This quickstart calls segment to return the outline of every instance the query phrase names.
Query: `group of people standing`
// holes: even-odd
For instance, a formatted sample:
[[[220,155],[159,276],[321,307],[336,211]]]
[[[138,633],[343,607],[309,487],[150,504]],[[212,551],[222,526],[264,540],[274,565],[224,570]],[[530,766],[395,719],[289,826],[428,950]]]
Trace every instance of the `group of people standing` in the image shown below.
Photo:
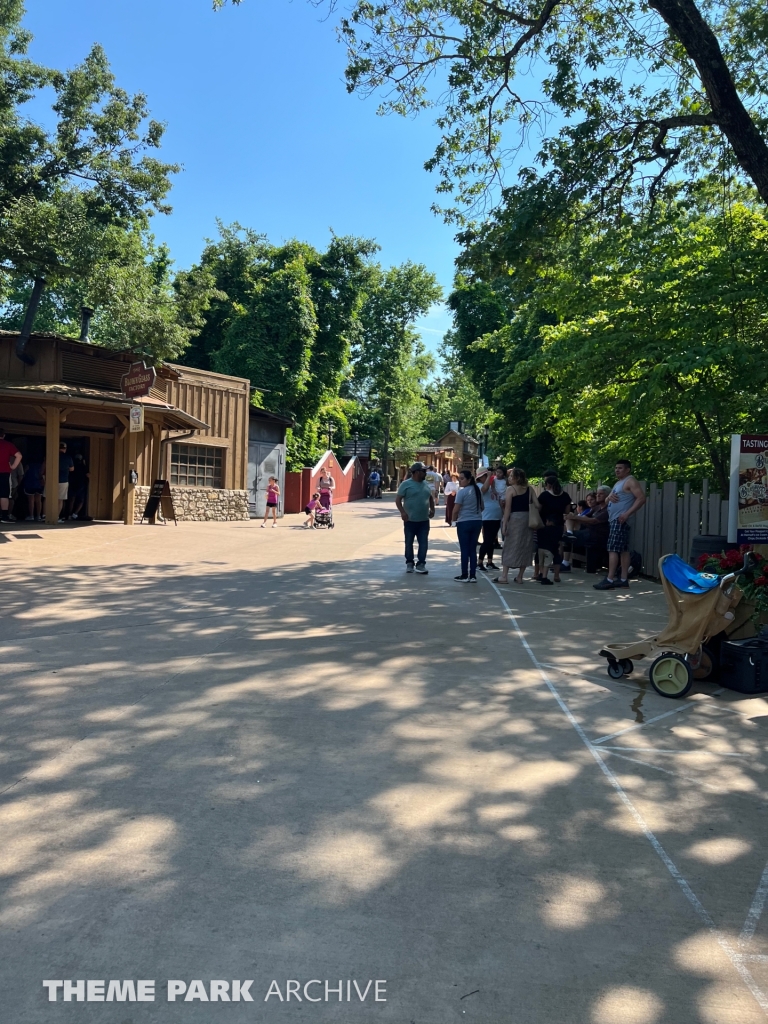
[[[57,502],[58,522],[88,518],[83,512],[87,501],[90,473],[83,453],[76,452],[74,458],[69,454],[67,442],[62,440],[59,447],[57,482],[52,489],[46,478],[46,464],[44,450],[39,450],[28,459],[24,459],[18,447],[6,438],[5,431],[0,427],[0,521],[15,522],[19,517],[19,508],[26,522],[42,522],[44,518],[44,500]]]
[[[563,559],[564,543],[581,525],[600,533],[607,525],[608,576],[594,587],[603,591],[627,587],[630,560],[629,521],[646,500],[642,487],[632,474],[629,460],[618,460],[615,469],[617,482],[612,489],[602,485],[576,514],[572,500],[553,471],[544,475],[542,492],[537,496],[521,467],[481,468],[475,476],[467,469],[442,481],[446,500],[446,523],[456,527],[460,551],[460,574],[453,578],[459,582],[476,582],[478,568],[482,572],[501,570],[494,583],[508,585],[510,568],[518,570],[512,581],[522,585],[526,568],[533,563],[535,581],[550,586],[561,581],[561,572],[570,572],[570,563]],[[439,499],[440,484],[428,479],[431,468],[419,462],[412,465],[408,478],[399,486],[396,502],[404,522],[406,571],[426,574],[429,526]],[[503,541],[500,566],[493,563],[500,533]],[[418,547],[414,558],[414,542]]]

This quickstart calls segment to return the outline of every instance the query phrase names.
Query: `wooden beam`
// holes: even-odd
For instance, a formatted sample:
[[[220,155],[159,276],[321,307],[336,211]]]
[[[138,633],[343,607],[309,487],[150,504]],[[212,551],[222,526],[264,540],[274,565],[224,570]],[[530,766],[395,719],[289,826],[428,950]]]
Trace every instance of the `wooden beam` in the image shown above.
[[[58,406],[49,406],[45,408],[46,418],[46,483],[45,520],[47,524],[57,524],[59,515],[58,489],[60,428],[60,410]]]
[[[131,527],[134,523],[135,499],[135,486],[131,481],[130,473],[136,469],[137,455],[137,444],[138,432],[129,432],[125,443],[126,455],[125,488],[124,513],[124,524]]]

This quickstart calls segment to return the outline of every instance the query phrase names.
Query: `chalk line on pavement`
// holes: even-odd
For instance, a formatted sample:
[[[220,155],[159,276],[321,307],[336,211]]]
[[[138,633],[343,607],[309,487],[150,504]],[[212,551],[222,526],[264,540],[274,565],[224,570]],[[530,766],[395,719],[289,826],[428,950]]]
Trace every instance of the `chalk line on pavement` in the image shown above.
[[[729,959],[737,973],[763,1011],[768,1016],[768,997],[758,985],[746,965],[746,956],[735,950],[728,939],[717,927],[714,921],[647,823],[612,771],[603,759],[601,749],[592,743],[551,680],[533,651],[518,623],[517,619],[500,590],[488,579],[488,583],[496,593],[512,623],[518,637],[536,669],[565,716],[636,823],[672,877],[678,885],[701,922],[705,925]],[[768,865],[764,873],[765,895],[756,914],[755,925],[768,895]],[[755,908],[762,887],[762,883],[752,904]]]

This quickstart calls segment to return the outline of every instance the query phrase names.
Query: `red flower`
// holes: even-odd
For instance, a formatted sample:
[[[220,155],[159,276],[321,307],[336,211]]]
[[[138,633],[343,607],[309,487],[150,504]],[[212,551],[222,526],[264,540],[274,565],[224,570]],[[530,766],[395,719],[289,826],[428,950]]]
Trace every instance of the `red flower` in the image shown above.
[[[768,576],[762,575],[756,579],[755,578],[754,584],[755,586],[762,587],[768,585]]]

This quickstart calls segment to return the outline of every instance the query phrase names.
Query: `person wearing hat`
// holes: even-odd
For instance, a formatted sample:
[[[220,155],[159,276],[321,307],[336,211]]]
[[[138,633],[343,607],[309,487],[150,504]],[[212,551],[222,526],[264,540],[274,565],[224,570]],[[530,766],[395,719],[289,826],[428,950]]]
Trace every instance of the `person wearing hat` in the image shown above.
[[[431,488],[426,481],[427,468],[423,462],[417,462],[410,467],[410,477],[400,484],[397,491],[396,504],[403,520],[404,528],[406,572],[427,574],[426,559],[428,549],[429,523],[435,512],[435,503]],[[414,540],[417,544],[417,557],[414,565]]]
[[[61,441],[59,448],[58,493],[58,510],[59,512],[58,521],[63,523],[64,519],[62,514],[63,506],[68,496],[70,475],[74,470],[74,461],[67,451],[67,442]]]

